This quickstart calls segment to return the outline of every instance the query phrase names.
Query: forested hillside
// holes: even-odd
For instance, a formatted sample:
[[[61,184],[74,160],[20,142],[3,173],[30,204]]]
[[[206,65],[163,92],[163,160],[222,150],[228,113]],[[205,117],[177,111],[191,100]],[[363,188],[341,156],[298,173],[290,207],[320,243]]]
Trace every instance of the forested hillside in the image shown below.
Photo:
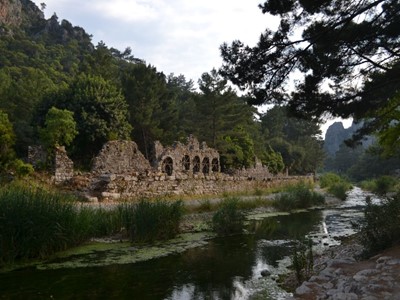
[[[159,140],[166,145],[183,140],[191,133],[220,151],[223,170],[253,165],[255,155],[274,172],[282,171],[286,165],[292,173],[312,173],[323,161],[322,143],[319,137],[320,131],[316,123],[287,118],[285,107],[277,107],[260,116],[254,107],[247,105],[247,97],[239,96],[216,69],[203,74],[196,87],[194,82],[181,75],[165,74],[147,62],[135,57],[131,49],[118,50],[101,42],[94,46],[89,33],[65,20],[59,20],[56,14],[46,21],[41,10],[28,0],[0,0],[0,138],[3,142],[0,151],[0,171],[10,169],[10,157],[25,157],[29,145],[41,144],[52,147],[58,144],[67,146],[68,153],[83,167],[89,163],[106,141],[116,139],[133,139],[145,156],[149,157],[154,140]],[[54,120],[59,122],[70,125],[54,126]]]

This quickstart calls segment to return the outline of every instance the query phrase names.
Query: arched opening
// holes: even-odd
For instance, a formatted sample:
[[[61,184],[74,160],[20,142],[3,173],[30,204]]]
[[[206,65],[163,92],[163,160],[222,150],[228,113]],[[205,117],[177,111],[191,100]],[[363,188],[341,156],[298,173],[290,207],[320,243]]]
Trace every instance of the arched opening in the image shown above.
[[[185,155],[182,159],[182,167],[184,171],[189,171],[190,169],[190,157],[187,155]]]
[[[171,176],[173,172],[173,161],[171,157],[168,157],[164,159],[162,165],[162,172],[168,174],[166,175]]]
[[[212,164],[211,162],[212,168],[212,172],[218,172],[219,170],[219,162],[217,158],[213,158],[215,159],[212,159]]]
[[[208,157],[205,157],[202,162],[202,171],[204,174],[208,174],[210,170],[210,162]]]
[[[200,172],[200,158],[197,156],[195,156],[193,160],[193,173],[197,173]]]

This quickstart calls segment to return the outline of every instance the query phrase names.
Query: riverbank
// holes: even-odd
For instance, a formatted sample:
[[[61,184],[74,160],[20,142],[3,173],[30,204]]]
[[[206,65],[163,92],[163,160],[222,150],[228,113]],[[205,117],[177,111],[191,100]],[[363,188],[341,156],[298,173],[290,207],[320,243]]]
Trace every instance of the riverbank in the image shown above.
[[[340,245],[333,247],[325,252],[314,260],[314,275],[297,287],[295,291],[294,295],[291,299],[301,299],[305,300],[318,299],[371,299],[400,299],[400,245],[390,248],[368,259],[359,259],[364,249],[357,237],[356,235],[346,240]]]

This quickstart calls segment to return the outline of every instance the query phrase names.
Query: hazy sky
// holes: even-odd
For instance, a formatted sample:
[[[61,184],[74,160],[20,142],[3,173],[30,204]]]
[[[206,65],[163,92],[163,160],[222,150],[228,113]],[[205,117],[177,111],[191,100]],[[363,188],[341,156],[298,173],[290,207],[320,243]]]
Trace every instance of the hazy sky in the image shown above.
[[[224,42],[230,42],[236,39],[242,40],[246,44],[254,45],[263,31],[268,26],[277,26],[278,20],[269,16],[263,15],[258,5],[263,0],[113,0],[33,0],[39,6],[43,1],[46,5],[45,14],[48,19],[55,11],[60,21],[65,18],[74,25],[83,27],[88,33],[93,35],[93,43],[97,44],[102,39],[108,46],[123,50],[129,46],[136,57],[143,59],[168,75],[169,73],[182,74],[188,79],[192,79],[196,82],[203,72],[208,72],[213,68],[219,68],[222,62],[219,50],[219,46]]]
[[[41,2],[46,4],[45,13],[46,19],[56,13],[60,22],[63,18],[69,21],[75,26],[83,27],[87,33],[93,35],[92,40],[95,45],[102,40],[109,47],[113,47],[122,51],[127,47],[131,47],[134,56],[144,60],[166,74],[185,75],[186,79],[192,79],[196,84],[201,74],[214,68],[218,69],[222,63],[218,46],[225,42],[229,43],[237,39],[251,46],[256,44],[260,35],[267,27],[275,29],[279,23],[278,19],[267,15],[263,15],[258,6],[263,0],[112,0],[33,0],[39,8]],[[324,132],[328,124],[322,127]],[[345,125],[349,125],[349,120]]]

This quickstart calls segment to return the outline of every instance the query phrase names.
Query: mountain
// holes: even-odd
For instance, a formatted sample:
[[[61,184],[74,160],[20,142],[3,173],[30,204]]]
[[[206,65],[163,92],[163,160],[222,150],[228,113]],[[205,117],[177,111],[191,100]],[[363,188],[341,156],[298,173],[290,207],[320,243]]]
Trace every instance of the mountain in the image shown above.
[[[354,121],[349,128],[345,129],[342,122],[334,122],[327,130],[325,136],[324,148],[329,155],[334,156],[337,151],[339,150],[340,146],[346,139],[350,139],[355,132],[363,126],[362,122],[355,123]],[[369,147],[374,141],[373,137],[367,136],[369,137],[365,137],[362,143],[363,148]]]

